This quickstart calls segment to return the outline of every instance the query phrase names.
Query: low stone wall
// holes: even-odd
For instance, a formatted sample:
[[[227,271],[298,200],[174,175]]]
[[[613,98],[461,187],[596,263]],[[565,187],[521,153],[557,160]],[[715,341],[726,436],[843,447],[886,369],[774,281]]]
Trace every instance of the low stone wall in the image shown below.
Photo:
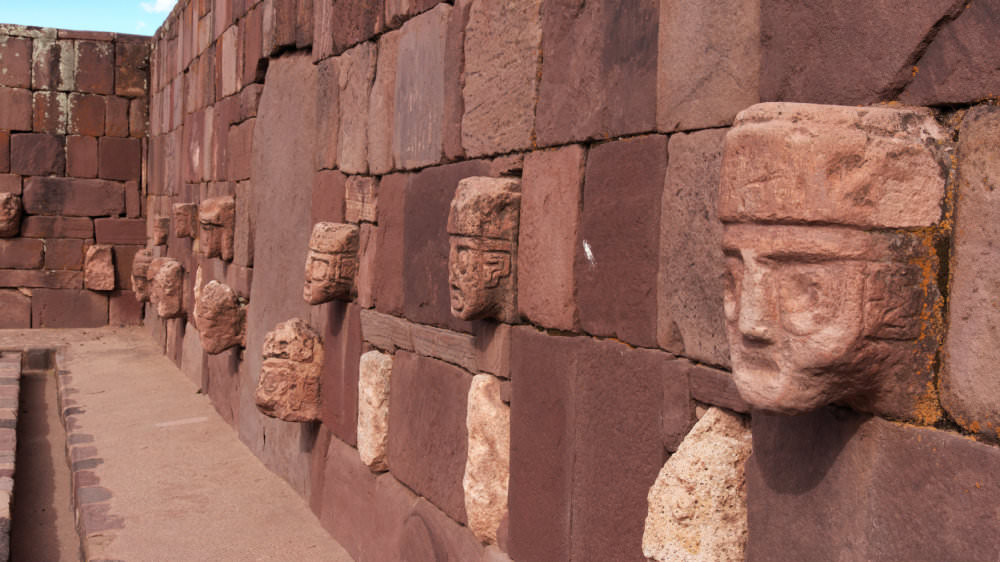
[[[0,318],[0,328],[59,327],[83,327],[141,323],[141,308],[134,303],[129,276],[133,254],[146,243],[144,211],[144,159],[148,96],[148,38],[107,33],[82,32],[0,25],[0,188],[0,306],[6,311]],[[103,253],[92,257],[91,247],[106,248]]]

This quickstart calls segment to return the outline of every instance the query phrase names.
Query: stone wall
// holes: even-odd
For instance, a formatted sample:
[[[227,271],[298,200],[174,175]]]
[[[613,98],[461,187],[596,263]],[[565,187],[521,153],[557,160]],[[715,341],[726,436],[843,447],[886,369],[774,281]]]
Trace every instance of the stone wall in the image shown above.
[[[996,559],[996,545],[976,538],[996,535],[997,402],[993,240],[997,71],[989,54],[997,50],[998,11],[988,2],[939,2],[895,3],[729,0],[703,5],[671,0],[572,3],[549,0],[263,0],[182,0],[153,39],[148,170],[148,232],[154,257],[173,258],[183,269],[180,312],[161,315],[146,307],[146,325],[174,361],[201,387],[251,450],[303,495],[326,527],[358,560],[504,560],[640,560],[656,476],[680,446],[674,466],[698,467],[698,451],[711,451],[711,429],[691,430],[700,418],[724,425],[731,434],[752,427],[754,454],[718,482],[736,495],[716,500],[746,506],[743,524],[724,522],[735,543],[697,555],[700,542],[681,542],[694,559],[719,559],[735,544],[752,559]],[[763,101],[930,106],[946,135],[938,147],[948,155],[936,192],[919,194],[943,212],[905,234],[923,242],[930,257],[917,266],[933,331],[920,334],[925,382],[914,410],[832,406],[796,417],[753,413],[734,386],[723,304],[727,276],[717,204],[727,133],[739,111]],[[516,245],[506,279],[517,293],[492,320],[456,316],[448,254],[463,225],[449,219],[457,189],[470,177],[515,180],[520,198]],[[322,343],[318,391],[289,423],[286,403],[261,414],[257,383],[263,369],[273,373],[317,370],[281,363],[274,327],[295,317],[304,320]],[[318,247],[310,235],[318,221],[356,226],[351,285],[331,301],[313,305],[303,298],[304,266]],[[219,340],[202,296],[214,280],[232,289],[229,347],[215,354]],[[232,203],[231,220],[204,218],[224,200]],[[801,130],[824,130],[821,117]]]
[[[80,32],[2,25],[0,29],[0,197],[5,211],[0,248],[0,328],[48,328],[140,324],[142,311],[131,291],[129,276],[133,254],[146,243],[144,164],[148,94],[148,38],[107,33]],[[105,248],[102,259],[92,259],[90,269],[84,266],[90,247]]]

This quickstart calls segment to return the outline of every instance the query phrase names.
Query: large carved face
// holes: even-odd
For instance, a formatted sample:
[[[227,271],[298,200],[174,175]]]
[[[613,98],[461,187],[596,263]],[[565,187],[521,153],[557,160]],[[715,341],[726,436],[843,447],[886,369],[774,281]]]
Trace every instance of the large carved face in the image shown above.
[[[163,318],[170,318],[180,316],[183,312],[182,304],[183,282],[183,266],[176,260],[169,258],[154,258],[147,271],[147,276],[151,281],[150,302],[155,305],[157,314]]]
[[[470,320],[498,315],[505,303],[506,291],[509,287],[503,281],[511,276],[512,255],[508,244],[501,243],[489,244],[484,240],[461,236],[452,236],[450,240],[449,270],[450,301],[452,314],[460,319]]]
[[[213,280],[197,291],[197,299],[194,313],[195,321],[203,348],[210,354],[217,354],[230,347],[241,345],[243,340],[244,318],[244,311],[234,290],[226,285]]]
[[[259,410],[266,415],[287,421],[306,422],[319,419],[320,404],[320,385],[319,381],[323,358],[322,345],[317,335],[304,321],[296,318],[279,324],[266,335],[262,351],[263,357],[260,376],[255,395],[255,402]]]
[[[354,280],[359,267],[357,254],[359,242],[358,229],[355,225],[323,222],[315,224],[310,241],[310,249],[308,253],[305,268],[305,280],[302,297],[311,304],[320,304],[334,299],[349,300],[354,287]]]
[[[22,210],[21,200],[19,196],[9,193],[0,193],[0,237],[10,237],[15,236],[19,233]]]

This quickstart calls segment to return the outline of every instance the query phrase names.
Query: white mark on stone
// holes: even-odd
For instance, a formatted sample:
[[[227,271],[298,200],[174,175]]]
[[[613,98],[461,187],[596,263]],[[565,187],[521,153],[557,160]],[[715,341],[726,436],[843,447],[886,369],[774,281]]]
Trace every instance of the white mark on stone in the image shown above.
[[[187,418],[171,421],[154,424],[154,427],[161,428],[165,428],[169,427],[182,425],[186,425],[208,421],[208,417],[195,417],[191,418]]]
[[[591,268],[596,267],[596,263],[593,251],[588,241],[584,240],[582,243],[585,256]]]

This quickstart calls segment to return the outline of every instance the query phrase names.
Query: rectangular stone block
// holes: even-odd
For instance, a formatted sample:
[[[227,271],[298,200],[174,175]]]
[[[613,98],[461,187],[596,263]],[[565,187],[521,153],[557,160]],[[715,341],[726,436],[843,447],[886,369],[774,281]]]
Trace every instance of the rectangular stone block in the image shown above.
[[[76,66],[76,51],[75,42],[71,40],[57,40],[47,37],[38,37],[33,40],[32,69],[32,88],[36,90],[50,90],[71,91],[75,89],[74,81]]]
[[[119,37],[115,43],[115,55],[116,59],[114,80],[115,88],[115,95],[131,98],[137,98],[145,96],[147,92],[150,45],[149,39],[126,39]]]
[[[144,245],[146,241],[146,219],[114,218],[99,218],[94,220],[96,239],[97,244],[125,244]]]
[[[317,18],[315,23],[314,40],[318,46],[323,45],[322,54],[339,55],[352,46],[372,38],[383,30],[385,13],[384,0],[318,0],[314,8]],[[333,37],[328,49],[318,38]],[[329,5],[321,8],[324,3]]]
[[[312,43],[313,37],[314,18],[313,17],[314,10],[313,8],[314,0],[297,0],[296,7],[296,39],[295,46],[299,49],[310,47]]]
[[[483,1],[473,3],[465,31],[465,68],[463,93],[465,112],[462,121],[462,145],[469,156],[504,153],[530,148],[533,140],[536,99],[539,79],[541,75],[539,51],[542,43],[542,0],[516,0],[507,2]]]
[[[317,73],[318,87],[316,95],[316,128],[317,132],[316,159],[316,169],[331,169],[337,166],[340,114],[339,58],[328,58],[317,65]],[[318,5],[328,3],[323,1]]]
[[[85,135],[95,137],[104,136],[107,105],[106,97],[92,94],[80,94],[76,92],[69,94],[69,117],[67,129],[70,134]]]
[[[416,168],[439,163],[443,156],[444,97],[446,88],[445,63],[447,28],[451,7],[442,3],[433,10],[420,15],[407,22],[400,32],[399,46],[395,84],[392,146],[393,158],[397,167],[403,169]]]
[[[11,171],[18,174],[42,176],[52,174],[62,176],[65,172],[65,144],[63,136],[38,133],[23,133],[11,135]]]
[[[402,315],[404,308],[404,288],[403,275],[405,228],[406,187],[410,177],[407,173],[382,176],[379,187],[382,203],[378,209],[378,220],[379,226],[376,236],[376,244],[375,271],[373,291],[377,310],[389,314]]]
[[[346,179],[345,188],[346,192],[345,211],[345,220],[352,223],[365,222],[375,222],[377,215],[377,179],[369,176],[351,176]]]
[[[266,68],[266,59],[263,54],[263,6],[258,5],[249,11],[247,15],[240,23],[241,41],[239,50],[241,73],[241,85],[245,86],[252,83],[263,81]]]
[[[337,170],[322,170],[316,172],[312,192],[311,223],[322,222],[345,222],[346,187],[347,177]]]
[[[185,327],[184,335],[182,345],[181,370],[196,387],[203,392],[203,384],[204,378],[207,368],[207,354],[205,354],[199,338],[199,334],[194,325],[188,322]],[[112,300],[112,310],[114,307],[114,300]]]
[[[83,266],[84,252],[85,248],[83,239],[57,238],[45,239],[45,269],[64,269],[81,270]]]
[[[324,360],[320,382],[322,390],[321,421],[338,439],[353,446],[357,444],[358,386],[360,358],[362,353],[362,333],[359,306],[338,301],[315,307],[310,311],[312,318],[311,324],[316,327],[324,345]]]
[[[141,325],[143,320],[143,306],[136,298],[132,291],[122,290],[113,291],[109,296],[109,316],[108,325],[120,327]]]
[[[32,270],[1,269],[0,274],[0,287],[46,288],[59,289],[81,289],[83,284],[83,274],[79,271]]]
[[[656,345],[656,279],[658,266],[660,202],[666,165],[666,136],[651,135],[603,144],[590,149],[586,164],[582,214],[574,271],[577,284],[577,303],[581,325],[586,332],[596,335],[613,336],[637,346],[652,347]]]
[[[103,178],[123,181],[140,179],[142,160],[141,143],[140,139],[101,137],[99,141],[99,177]]]
[[[692,364],[688,374],[690,381],[691,397],[701,402],[741,413],[750,413],[750,407],[739,394],[732,377],[731,373],[701,365]]]
[[[578,144],[553,150],[531,152],[525,158],[519,228],[517,283],[519,312],[535,325],[570,331],[577,327],[577,313],[575,300],[576,284],[574,276],[574,266],[580,222],[580,211],[583,194],[583,178],[586,150]]]
[[[0,172],[5,173],[10,171],[10,133],[6,131],[0,131]]]
[[[253,130],[256,119],[249,119],[240,124],[230,127],[228,135],[228,160],[227,173],[230,181],[238,181],[250,178],[253,147]]]
[[[20,195],[22,190],[22,185],[21,176],[13,174],[0,174],[0,192],[5,193],[11,193],[16,195]]]
[[[377,517],[375,494],[376,476],[360,460],[357,450],[333,437],[326,451],[318,451],[313,454],[325,456],[325,465],[322,471],[322,489],[314,492],[318,496],[318,518],[326,530],[356,559],[366,559],[362,554],[374,547],[373,543],[378,541],[373,533]]]
[[[22,220],[21,236],[36,238],[72,238],[89,239],[94,237],[93,221],[89,218],[56,216],[27,216]]]
[[[538,145],[545,146],[595,138],[604,138],[653,130],[656,120],[656,88],[658,21],[659,3],[655,0],[640,0],[619,6],[590,2],[580,7],[564,3],[546,3],[542,11],[542,68],[535,127]]]
[[[106,96],[106,102],[105,125],[105,135],[115,137],[125,137],[129,136],[129,124],[128,115],[129,99],[113,96]]]
[[[114,94],[115,47],[111,41],[92,41],[82,40],[76,42],[76,58],[75,89],[82,92],[102,94]]]
[[[432,8],[438,3],[437,0],[385,0],[385,25],[389,28],[398,28],[409,19],[416,15]]]
[[[216,48],[217,92],[219,98],[227,97],[237,92],[239,88],[239,70],[241,61],[238,51],[238,26],[229,26],[220,38]]]
[[[118,216],[124,211],[124,199],[122,184],[103,180],[48,177],[31,177],[25,181],[23,199],[24,208],[29,214],[63,215],[75,217],[102,216]]]
[[[368,116],[368,109],[371,87],[375,76],[376,48],[375,43],[366,42],[347,51],[340,58],[338,72],[339,102],[340,117],[337,164],[345,174],[362,174],[367,172]]]
[[[18,88],[31,88],[32,38],[5,35],[0,40],[0,66],[7,71],[0,74],[0,86]]]
[[[32,326],[38,328],[90,328],[108,325],[108,299],[106,295],[82,290],[63,290],[37,289],[32,292]]]
[[[378,41],[376,71],[369,103],[368,161],[370,173],[377,175],[388,173],[394,166],[393,152],[395,99],[397,62],[401,32],[395,31],[382,35]]]
[[[43,264],[44,245],[41,240],[17,237],[0,239],[0,268],[13,269],[34,269],[41,268]]]
[[[0,292],[0,307],[4,312],[0,317],[0,329],[24,329],[31,328],[31,297],[17,290],[9,289],[2,289]]]
[[[0,128],[9,131],[32,131],[32,94],[30,90],[17,88],[0,87]]]
[[[138,182],[134,181],[125,182],[124,190],[125,195],[126,216],[130,218],[138,218],[142,216],[143,201],[144,197],[142,193]]]
[[[465,468],[467,443],[466,424],[466,401],[472,378],[468,372],[434,359],[400,351],[395,354],[391,392],[393,401],[390,411],[389,427],[388,463],[396,478],[433,503],[453,519],[461,523],[465,522],[464,493],[461,484]]]
[[[148,101],[144,98],[132,99],[129,103],[129,136],[137,138],[144,138],[147,134],[147,123],[149,119],[148,112]]]
[[[263,53],[270,56],[275,54],[281,49],[294,46],[296,38],[296,27],[297,21],[296,2],[288,0],[266,0],[263,4],[262,24],[263,42]]]
[[[33,92],[33,131],[38,133],[65,134],[68,114],[68,99],[66,93],[47,91]]]
[[[70,135],[66,137],[67,172],[68,176],[80,178],[96,178],[98,169],[98,143],[97,138],[89,136]]]

